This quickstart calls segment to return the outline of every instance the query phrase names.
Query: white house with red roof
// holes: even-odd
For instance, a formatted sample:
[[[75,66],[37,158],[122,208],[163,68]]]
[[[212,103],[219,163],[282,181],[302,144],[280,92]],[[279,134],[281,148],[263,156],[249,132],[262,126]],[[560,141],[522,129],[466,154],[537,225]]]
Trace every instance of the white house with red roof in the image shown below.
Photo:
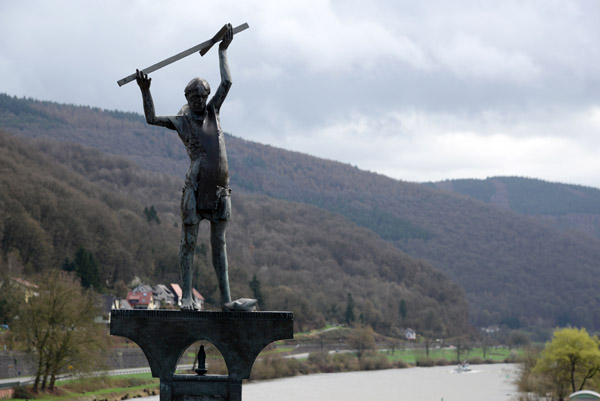
[[[182,293],[182,289],[179,285],[175,283],[171,283],[170,286],[173,291],[174,295],[175,293],[177,305],[181,306]],[[203,296],[194,288],[192,288],[192,294],[195,301],[200,305],[200,306],[201,311],[204,307],[204,302],[205,300]]]
[[[178,284],[174,283],[171,283],[170,286],[174,293],[176,298],[176,304],[179,306],[181,306],[182,293],[182,289],[181,288]]]
[[[154,301],[152,288],[146,285],[142,285],[137,287],[133,290],[128,292],[127,299],[126,299],[129,304],[134,309],[157,309],[157,306]]]
[[[196,302],[200,307],[201,311],[204,307],[204,297],[194,288],[192,288],[192,293],[193,297]]]
[[[155,304],[157,304],[159,308],[163,309],[172,307],[177,305],[175,293],[168,287],[163,284],[156,284],[153,289],[153,296]]]

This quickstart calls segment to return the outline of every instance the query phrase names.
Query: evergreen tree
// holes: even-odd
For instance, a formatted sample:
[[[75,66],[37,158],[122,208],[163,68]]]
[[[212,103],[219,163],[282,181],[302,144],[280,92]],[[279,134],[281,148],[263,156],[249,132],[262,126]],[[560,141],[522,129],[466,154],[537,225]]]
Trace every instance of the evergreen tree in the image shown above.
[[[355,321],[354,308],[354,302],[351,294],[349,292],[347,295],[347,305],[345,313],[345,320],[347,324],[349,324]]]
[[[12,324],[13,320],[18,317],[19,309],[21,305],[20,301],[24,298],[24,294],[22,292],[7,275],[0,278],[0,324],[5,324],[9,325]]]
[[[261,289],[261,283],[258,279],[256,275],[257,274],[254,274],[252,279],[249,283],[249,285],[254,297],[257,301],[258,306],[262,309],[263,307],[264,309],[264,300]]]
[[[160,225],[160,220],[158,216],[157,212],[153,205],[152,204],[150,208],[146,207],[144,209],[144,213],[148,222],[150,223],[155,222]]]
[[[403,324],[405,320],[407,313],[407,308],[406,303],[404,299],[401,299],[399,307],[399,310],[402,321]]]
[[[85,288],[93,287],[93,288],[98,289],[101,287],[101,283],[99,271],[94,255],[90,252],[86,251],[83,247],[79,247],[75,254],[75,258],[72,262],[67,258],[63,264],[62,269],[68,272],[75,272],[81,281],[81,285]]]

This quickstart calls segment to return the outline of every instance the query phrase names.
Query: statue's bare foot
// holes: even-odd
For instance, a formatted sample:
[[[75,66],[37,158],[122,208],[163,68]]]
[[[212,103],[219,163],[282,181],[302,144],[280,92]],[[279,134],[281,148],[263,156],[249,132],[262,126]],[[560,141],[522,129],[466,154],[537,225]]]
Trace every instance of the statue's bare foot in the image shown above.
[[[222,309],[225,311],[255,311],[256,309],[257,300],[248,298],[241,298],[234,301],[222,305]]]
[[[180,310],[185,311],[200,311],[201,309],[199,304],[191,299],[187,298],[188,299],[184,298],[180,307]]]

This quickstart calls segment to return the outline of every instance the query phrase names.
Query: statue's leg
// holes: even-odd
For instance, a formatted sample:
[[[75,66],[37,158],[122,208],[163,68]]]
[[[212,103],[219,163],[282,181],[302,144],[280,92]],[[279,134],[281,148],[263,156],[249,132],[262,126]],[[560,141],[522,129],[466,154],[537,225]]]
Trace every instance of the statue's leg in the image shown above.
[[[182,291],[181,310],[198,310],[201,308],[193,302],[192,289],[192,281],[193,263],[195,248],[200,220],[196,208],[196,197],[193,180],[186,178],[186,180],[182,195],[181,204],[182,230],[179,252],[180,269],[182,282]]]
[[[218,222],[211,222],[211,236],[212,258],[213,265],[218,279],[221,297],[221,303],[223,310],[227,310],[222,306],[225,304],[231,302],[230,290],[228,274],[228,267],[226,247],[226,231],[227,221],[220,221]]]
[[[192,310],[197,309],[194,305],[192,294],[192,278],[194,254],[198,231],[199,223],[191,225],[183,224],[181,237],[179,254],[182,283],[182,299],[181,310]]]

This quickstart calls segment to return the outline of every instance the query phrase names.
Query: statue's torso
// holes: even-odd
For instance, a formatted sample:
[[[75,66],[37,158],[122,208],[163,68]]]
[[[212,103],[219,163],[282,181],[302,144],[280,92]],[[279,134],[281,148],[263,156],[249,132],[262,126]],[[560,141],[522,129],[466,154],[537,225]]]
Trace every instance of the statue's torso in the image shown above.
[[[209,102],[204,120],[196,119],[184,107],[179,115],[170,118],[175,126],[181,140],[185,146],[190,160],[190,166],[186,175],[186,185],[192,184],[195,190],[198,210],[214,210],[217,199],[217,192],[219,188],[228,188],[229,184],[228,167],[224,136],[220,126],[218,116],[213,106]]]

